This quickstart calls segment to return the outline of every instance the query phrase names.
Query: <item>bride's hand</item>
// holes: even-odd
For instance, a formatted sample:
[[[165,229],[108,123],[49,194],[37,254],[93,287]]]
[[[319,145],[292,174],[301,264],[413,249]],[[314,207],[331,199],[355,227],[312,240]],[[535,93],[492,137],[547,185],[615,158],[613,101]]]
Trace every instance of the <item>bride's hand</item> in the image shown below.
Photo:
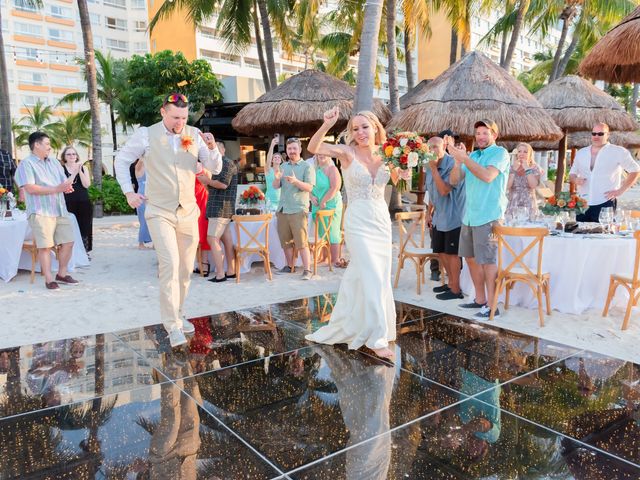
[[[398,168],[398,174],[400,178],[406,181],[408,181],[411,177],[411,169],[404,169]]]
[[[339,112],[340,114],[339,108],[336,106],[331,109],[324,112],[323,117],[325,125],[334,126],[337,121],[339,117]]]

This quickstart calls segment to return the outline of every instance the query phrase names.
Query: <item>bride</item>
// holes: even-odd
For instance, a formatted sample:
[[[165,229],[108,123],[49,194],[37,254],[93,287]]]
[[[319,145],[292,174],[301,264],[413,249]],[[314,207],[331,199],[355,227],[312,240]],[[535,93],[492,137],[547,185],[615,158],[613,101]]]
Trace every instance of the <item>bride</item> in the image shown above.
[[[396,316],[391,284],[392,246],[391,222],[384,196],[384,189],[390,177],[395,184],[400,177],[408,179],[411,170],[390,169],[383,163],[379,153],[379,147],[386,139],[386,132],[375,114],[367,111],[359,112],[350,119],[347,126],[347,145],[334,145],[322,142],[325,136],[338,120],[339,108],[335,107],[324,113],[324,123],[309,141],[308,150],[314,154],[321,154],[337,158],[341,161],[349,205],[345,215],[345,241],[350,253],[351,260],[342,280],[337,299],[329,324],[306,336],[307,340],[327,344],[347,343],[350,349],[358,349],[365,346],[382,358],[393,358],[393,353],[389,348],[389,342],[396,339]]]

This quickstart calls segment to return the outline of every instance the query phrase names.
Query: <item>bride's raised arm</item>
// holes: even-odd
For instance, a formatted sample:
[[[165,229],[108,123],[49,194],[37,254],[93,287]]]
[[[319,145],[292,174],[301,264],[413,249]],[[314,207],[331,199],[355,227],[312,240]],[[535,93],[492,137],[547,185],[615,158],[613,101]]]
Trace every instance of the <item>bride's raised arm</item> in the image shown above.
[[[322,154],[339,159],[344,167],[348,167],[352,161],[350,147],[343,145],[336,145],[327,143],[322,140],[337,121],[339,116],[339,110],[337,106],[329,110],[324,113],[324,122],[322,125],[310,139],[307,148],[308,151],[314,154]]]

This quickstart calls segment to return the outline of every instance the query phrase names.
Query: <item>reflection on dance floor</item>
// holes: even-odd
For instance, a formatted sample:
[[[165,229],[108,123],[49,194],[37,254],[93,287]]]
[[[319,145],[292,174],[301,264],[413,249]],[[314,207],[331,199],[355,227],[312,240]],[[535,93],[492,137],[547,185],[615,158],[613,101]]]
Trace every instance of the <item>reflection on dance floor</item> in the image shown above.
[[[343,348],[309,344],[303,337],[328,322],[336,296],[323,295],[279,304],[191,319],[196,331],[185,348],[171,349],[163,328],[159,325],[93,336],[16,347],[0,351],[0,479],[269,479],[273,478],[371,480],[394,479],[640,479],[640,366],[627,362],[398,302],[398,334],[395,363],[384,362],[366,352],[353,352]]]

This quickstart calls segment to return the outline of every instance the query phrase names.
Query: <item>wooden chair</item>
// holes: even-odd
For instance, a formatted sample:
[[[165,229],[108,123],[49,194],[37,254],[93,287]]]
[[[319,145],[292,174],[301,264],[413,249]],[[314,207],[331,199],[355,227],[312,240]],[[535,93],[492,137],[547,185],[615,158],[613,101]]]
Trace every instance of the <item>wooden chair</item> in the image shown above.
[[[317,276],[317,267],[318,261],[322,258],[321,254],[324,250],[330,271],[333,271],[333,266],[331,261],[330,238],[330,230],[332,223],[334,211],[333,209],[328,209],[324,210],[317,210],[314,223],[314,228],[313,241],[309,243],[309,248],[312,255],[313,265],[313,274]],[[293,258],[297,259],[297,255]],[[321,236],[321,231],[323,232]]]
[[[38,262],[38,250],[34,240],[32,239],[23,241],[22,250],[29,252],[31,258],[31,262],[30,283],[33,284],[35,280],[35,268]],[[57,260],[59,253],[58,246],[54,246],[52,249]]]
[[[334,307],[334,294],[323,294],[316,297],[318,317],[321,323],[325,323],[329,321]]]
[[[399,247],[398,262],[394,285],[397,289],[400,273],[406,260],[410,260],[414,262],[416,268],[417,282],[417,293],[421,294],[421,283],[425,283],[424,274],[424,267],[427,261],[433,258],[437,259],[438,255],[434,253],[430,248],[425,247],[425,234],[426,218],[425,211],[419,211],[415,212],[397,212],[395,217],[398,223],[399,239]],[[404,221],[411,221],[407,229]]]
[[[633,306],[637,305],[640,300],[640,230],[634,233],[636,249],[632,275],[630,276],[615,274],[610,275],[610,281],[606,303],[603,312],[603,317],[607,317],[610,304],[619,285],[628,290],[629,296],[626,311],[621,330],[627,330],[631,312]]]
[[[544,326],[544,317],[542,303],[542,292],[546,296],[547,315],[551,315],[549,292],[550,273],[542,271],[543,242],[548,233],[547,228],[526,228],[495,226],[493,230],[498,242],[498,275],[496,281],[496,290],[491,305],[490,320],[493,320],[497,307],[499,294],[505,289],[505,299],[504,308],[508,310],[510,291],[516,282],[523,282],[531,288],[538,301],[539,320],[540,326]],[[520,253],[516,253],[509,243],[505,240],[506,236],[534,238]],[[538,251],[536,272],[532,271],[524,260],[525,256],[537,247]],[[505,268],[504,264],[503,253],[505,249],[513,256],[513,259]]]
[[[264,214],[260,215],[235,215],[231,218],[235,225],[237,237],[237,244],[235,248],[235,265],[236,283],[240,283],[240,272],[241,260],[244,255],[257,254],[261,256],[264,262],[265,273],[270,281],[272,278],[272,274],[270,266],[269,245],[269,228],[272,217],[272,214]],[[254,225],[257,223],[262,223],[253,234],[247,227],[249,224]],[[243,241],[242,232],[248,237]],[[264,240],[260,240],[263,236]]]

